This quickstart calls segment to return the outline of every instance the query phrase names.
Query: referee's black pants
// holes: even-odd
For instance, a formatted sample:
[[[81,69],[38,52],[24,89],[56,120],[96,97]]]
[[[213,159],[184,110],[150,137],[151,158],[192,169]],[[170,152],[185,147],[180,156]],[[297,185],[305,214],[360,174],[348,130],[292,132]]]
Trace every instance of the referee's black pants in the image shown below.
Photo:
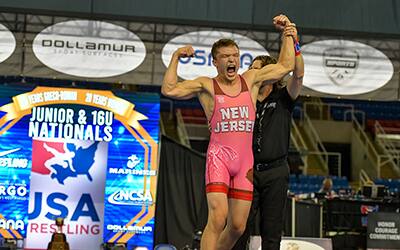
[[[282,164],[284,165],[261,171],[254,170],[254,175],[253,179],[254,189],[252,206],[250,212],[245,231],[232,250],[245,250],[250,236],[254,231],[257,212],[259,208],[260,214],[260,233],[262,240],[262,250],[279,250],[283,228],[284,213],[287,197],[289,178],[289,168],[287,163]]]

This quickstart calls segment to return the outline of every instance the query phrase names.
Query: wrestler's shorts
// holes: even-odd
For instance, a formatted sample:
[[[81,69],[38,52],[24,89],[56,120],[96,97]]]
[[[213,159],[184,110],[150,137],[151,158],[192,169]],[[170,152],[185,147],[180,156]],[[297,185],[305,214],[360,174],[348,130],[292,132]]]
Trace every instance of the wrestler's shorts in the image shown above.
[[[242,157],[230,147],[209,145],[207,155],[206,172],[205,176],[206,180],[206,193],[215,192],[226,193],[229,198],[251,201],[253,192],[252,176],[253,158],[251,151]]]

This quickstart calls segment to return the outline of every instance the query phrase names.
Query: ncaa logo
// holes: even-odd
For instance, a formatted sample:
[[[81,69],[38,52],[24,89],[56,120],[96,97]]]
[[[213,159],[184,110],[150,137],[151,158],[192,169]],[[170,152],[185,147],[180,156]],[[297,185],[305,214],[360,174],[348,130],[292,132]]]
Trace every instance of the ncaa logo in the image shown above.
[[[63,186],[66,179],[74,179],[83,174],[91,182],[93,179],[89,171],[95,162],[95,158],[94,158],[99,142],[93,142],[92,144],[85,148],[78,146],[73,142],[50,142],[48,141],[32,140],[32,172],[44,175],[48,175],[57,182]]]
[[[192,79],[202,76],[214,77],[218,74],[212,62],[211,50],[213,43],[222,38],[226,38],[234,40],[238,44],[240,51],[240,67],[238,73],[240,74],[247,70],[254,58],[259,55],[268,55],[268,53],[263,46],[262,46],[257,42],[245,36],[233,33],[220,31],[197,31],[195,32],[191,32],[174,38],[165,45],[162,51],[162,60],[165,66],[168,67],[173,53],[179,48],[189,44],[193,46],[195,52],[193,57],[185,58],[180,58],[180,64],[178,68],[178,75],[184,79]]]
[[[340,85],[344,84],[350,80],[354,75],[356,71],[358,66],[359,56],[358,52],[355,50],[344,48],[330,48],[323,51],[323,56],[325,71],[329,77],[335,84]]]

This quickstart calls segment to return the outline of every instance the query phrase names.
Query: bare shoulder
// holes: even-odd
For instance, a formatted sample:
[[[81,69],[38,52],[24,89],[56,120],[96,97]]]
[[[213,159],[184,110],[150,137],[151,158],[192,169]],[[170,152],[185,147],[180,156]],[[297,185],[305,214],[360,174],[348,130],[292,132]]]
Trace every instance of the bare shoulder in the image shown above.
[[[208,84],[213,81],[212,80],[210,77],[202,76],[195,79],[195,81],[197,81],[203,84]]]
[[[202,85],[203,90],[207,91],[205,92],[210,92],[210,89],[212,89],[212,78],[204,76],[200,77],[199,77],[194,80],[198,82]]]
[[[249,87],[253,87],[256,83],[255,81],[256,75],[258,70],[256,69],[252,69],[248,70],[242,74],[242,76],[245,80]]]

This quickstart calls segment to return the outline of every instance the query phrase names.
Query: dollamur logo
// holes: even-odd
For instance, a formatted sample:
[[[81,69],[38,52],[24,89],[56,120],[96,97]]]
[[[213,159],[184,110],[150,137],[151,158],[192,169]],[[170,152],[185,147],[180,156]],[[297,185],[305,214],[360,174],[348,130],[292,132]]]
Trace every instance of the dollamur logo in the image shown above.
[[[36,57],[47,66],[55,70],[63,73],[80,77],[89,77],[98,78],[116,76],[129,72],[139,66],[143,61],[146,55],[145,45],[138,36],[123,27],[106,22],[85,20],[73,20],[59,23],[45,29],[36,36],[33,42],[32,47]]]

